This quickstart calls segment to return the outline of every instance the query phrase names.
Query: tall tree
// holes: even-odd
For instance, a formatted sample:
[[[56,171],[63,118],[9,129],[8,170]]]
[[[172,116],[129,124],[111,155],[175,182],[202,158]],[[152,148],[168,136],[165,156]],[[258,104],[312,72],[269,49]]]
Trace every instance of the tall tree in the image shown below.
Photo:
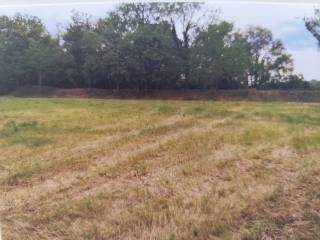
[[[51,36],[38,18],[18,15],[14,17],[0,16],[0,84],[10,87],[26,84],[32,84],[68,87],[93,87],[113,89],[129,88],[133,89],[184,88],[210,88],[271,87],[279,87],[293,78],[296,83],[300,79],[292,75],[293,64],[291,56],[286,52],[283,44],[279,40],[274,40],[272,34],[269,30],[259,27],[251,27],[245,32],[235,32],[233,24],[217,20],[217,12],[210,12],[211,16],[204,16],[203,4],[198,2],[156,3],[130,3],[122,4],[104,18],[94,23],[87,14],[74,13],[71,22],[61,35],[63,42],[57,37]],[[315,18],[305,25],[318,37],[318,10]]]
[[[99,58],[99,63],[98,65],[101,70],[101,78],[103,82],[103,86],[107,88],[114,88],[119,90],[120,86],[125,82],[128,77],[128,75],[126,70],[128,66],[127,63],[127,58],[126,54],[123,50],[125,43],[124,37],[129,33],[126,22],[123,20],[123,16],[117,12],[112,12],[106,18],[98,20],[96,31],[101,37],[101,47],[98,58]]]
[[[313,35],[317,40],[318,42],[319,48],[320,46],[320,9],[316,9],[318,10],[315,10],[315,16],[311,18],[305,18],[305,24],[307,28]]]
[[[264,85],[271,79],[278,81],[284,78],[292,72],[293,66],[293,62],[291,56],[287,54],[283,45],[279,40],[274,40],[272,33],[270,30],[260,27],[255,27],[251,26],[245,34],[245,38],[249,48],[252,57],[252,61],[250,71],[250,83],[252,87],[259,87]]]
[[[236,41],[233,31],[233,24],[223,21],[218,23],[209,25],[206,29],[199,29],[192,47],[192,59],[191,57],[192,68],[191,75],[194,83],[203,88],[234,88],[241,86],[245,77],[250,63],[250,56],[248,50],[245,45],[240,42]]]
[[[48,75],[53,75],[57,76],[56,74],[59,69],[59,62],[63,61],[64,56],[64,52],[63,52],[58,44],[58,40],[54,39],[48,37],[42,41],[32,39],[30,40],[28,49],[25,52],[25,57],[24,59],[26,67],[32,79],[37,79],[37,83],[40,89],[44,82],[48,77]]]
[[[126,52],[128,68],[127,69],[130,82],[136,84],[139,89],[162,88],[174,87],[177,85],[177,81],[181,72],[181,61],[176,50],[174,40],[172,39],[169,22],[162,22],[157,24],[145,24],[136,29],[134,32],[126,36],[126,46],[122,49]]]
[[[184,83],[184,87],[189,87],[190,83],[190,48],[193,40],[192,36],[196,29],[202,21],[200,19],[207,19],[201,11],[204,3],[197,2],[157,3],[130,3],[121,5],[116,11],[123,23],[127,31],[133,30],[137,27],[144,24],[164,22],[165,21],[170,23],[171,33],[180,57],[183,61],[183,65],[182,72],[180,76],[181,79]],[[215,19],[215,14],[208,10],[205,12],[209,12],[210,16],[208,16],[210,20]]]
[[[88,32],[91,32],[93,27],[92,23],[90,21],[90,17],[86,14],[81,13],[77,12],[74,12],[71,23],[67,26],[66,31],[62,34],[62,38],[64,42],[63,46],[72,58],[74,68],[74,71],[69,73],[70,77],[74,83],[76,83],[78,87],[86,87],[84,86],[90,87],[91,82],[86,81],[83,72],[84,66],[88,52],[92,51],[92,42],[86,41],[91,38],[88,37]]]
[[[159,16],[171,23],[171,31],[177,47],[179,51],[181,57],[183,61],[183,70],[182,79],[185,83],[185,87],[188,88],[190,87],[190,48],[192,41],[192,34],[196,29],[199,25],[201,16],[199,13],[204,3],[196,2],[179,2],[177,3],[164,3],[159,6]],[[181,38],[179,35],[178,29],[181,29]]]
[[[22,83],[32,83],[33,79],[32,71],[30,69],[31,60],[30,57],[30,52],[39,51],[40,43],[44,50],[46,45],[50,45],[53,41],[52,38],[45,28],[40,19],[28,16],[17,15],[13,17],[8,17],[4,16],[0,17],[0,61],[2,62],[0,72],[1,72],[0,81],[5,81],[10,85],[14,84],[18,86]],[[41,65],[36,67],[40,70]],[[39,43],[37,47],[33,44]],[[39,58],[39,64],[41,62]]]

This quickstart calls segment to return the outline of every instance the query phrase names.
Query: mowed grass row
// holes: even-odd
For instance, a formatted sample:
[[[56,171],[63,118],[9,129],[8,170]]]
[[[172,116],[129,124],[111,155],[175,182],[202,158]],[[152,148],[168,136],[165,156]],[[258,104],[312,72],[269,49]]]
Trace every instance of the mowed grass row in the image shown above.
[[[0,150],[1,217],[5,239],[270,239],[320,239],[320,104],[190,101],[92,100],[58,99],[30,99],[0,98]]]

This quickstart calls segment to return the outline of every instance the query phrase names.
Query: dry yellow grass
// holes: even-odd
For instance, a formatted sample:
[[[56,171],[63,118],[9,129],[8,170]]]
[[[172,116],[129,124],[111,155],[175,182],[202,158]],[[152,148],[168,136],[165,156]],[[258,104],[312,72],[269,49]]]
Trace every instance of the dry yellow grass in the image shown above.
[[[320,104],[229,102],[93,100],[31,99],[0,98],[0,154],[1,218],[3,239],[94,239],[98,240],[111,239],[264,239],[320,239]]]

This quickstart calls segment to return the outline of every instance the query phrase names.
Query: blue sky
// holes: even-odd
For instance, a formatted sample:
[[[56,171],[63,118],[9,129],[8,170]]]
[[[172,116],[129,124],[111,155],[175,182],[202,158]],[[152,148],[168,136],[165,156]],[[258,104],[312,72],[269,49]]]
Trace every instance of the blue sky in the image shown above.
[[[268,28],[273,31],[275,38],[281,39],[284,43],[289,52],[293,55],[297,74],[301,73],[305,76],[307,80],[316,79],[320,79],[320,53],[315,40],[309,32],[305,28],[302,19],[303,17],[312,15],[315,8],[320,6],[315,4],[273,3],[258,3],[221,1],[207,3],[207,8],[217,8],[221,10],[220,18],[230,21],[235,23],[236,28],[243,29],[250,25],[260,25]],[[12,15],[18,12],[37,16],[41,18],[51,33],[57,33],[59,28],[62,29],[70,19],[73,9],[90,14],[95,19],[104,16],[116,6],[116,2],[88,2],[76,3],[71,3],[29,4],[22,4],[0,5],[0,14]]]

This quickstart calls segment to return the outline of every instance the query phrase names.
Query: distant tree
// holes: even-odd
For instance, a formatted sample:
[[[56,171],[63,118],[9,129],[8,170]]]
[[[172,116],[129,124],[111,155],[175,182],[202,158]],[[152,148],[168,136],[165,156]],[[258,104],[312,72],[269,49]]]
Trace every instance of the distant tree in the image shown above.
[[[189,74],[190,76],[190,48],[192,40],[191,36],[193,32],[199,24],[200,15],[197,16],[203,4],[203,3],[198,2],[158,3],[127,3],[119,6],[115,13],[117,14],[122,23],[120,27],[126,31],[132,31],[136,28],[144,24],[164,22],[170,23],[171,33],[180,57],[183,62],[183,67],[180,76],[181,80],[184,84],[184,87],[189,87],[190,83]],[[180,35],[177,29],[181,29],[181,37]]]
[[[24,62],[25,60],[26,69],[29,72],[32,79],[37,79],[37,83],[40,89],[48,75],[52,75],[57,76],[57,71],[59,71],[59,62],[62,61],[65,56],[59,45],[57,40],[56,40],[49,37],[41,41],[32,39],[30,40],[28,49],[25,51],[25,55]]]
[[[310,86],[310,82],[306,81],[303,76],[303,75],[300,74],[300,75],[293,74],[288,77],[288,81],[284,84],[286,84],[288,89],[309,89],[311,85]]]
[[[253,87],[260,87],[272,80],[273,81],[280,81],[284,79],[292,73],[293,67],[293,62],[292,58],[286,51],[281,41],[277,40],[273,40],[273,36],[271,31],[267,29],[260,27],[250,27],[245,34],[245,38],[251,53],[252,60],[250,69],[249,73],[250,79],[250,85]]]
[[[90,80],[86,82],[83,71],[85,62],[88,55],[88,52],[92,51],[92,45],[90,39],[88,36],[92,30],[93,26],[90,21],[90,17],[88,15],[77,12],[74,12],[71,23],[67,26],[66,30],[62,35],[63,42],[63,46],[71,57],[73,66],[73,71],[69,71],[69,77],[73,83],[74,83],[79,87],[86,87],[84,86],[90,87],[91,83]]]
[[[172,39],[169,22],[162,22],[157,24],[146,24],[142,25],[133,32],[126,36],[125,40],[126,44],[122,50],[126,52],[127,60],[127,71],[130,82],[135,84],[139,89],[162,88],[171,88],[176,86],[182,67],[181,60],[176,49],[174,40]]]
[[[310,84],[310,88],[314,90],[320,90],[320,81],[315,79],[313,79],[309,82]]]
[[[278,40],[276,40],[272,43],[272,47],[270,53],[271,53],[269,58],[267,62],[267,68],[270,73],[270,80],[273,81],[282,81],[293,76],[293,69],[294,69],[292,56],[286,52],[286,50],[282,42]]]
[[[219,83],[219,88],[229,89],[240,88],[248,88],[248,78],[249,70],[251,62],[250,55],[246,45],[240,42],[232,41],[230,46],[225,48],[222,60],[223,68],[223,75]]]
[[[315,10],[315,16],[311,18],[306,18],[304,19],[305,21],[306,28],[310,31],[317,40],[320,48],[320,9],[316,9],[318,10]]]
[[[164,3],[158,7],[160,13],[159,17],[170,22],[171,24],[171,32],[177,48],[179,51],[180,56],[183,61],[182,79],[184,82],[184,87],[189,88],[191,84],[190,81],[190,73],[191,69],[190,62],[190,49],[192,42],[192,34],[196,29],[199,25],[200,21],[199,15],[197,16],[203,5],[203,3],[197,2],[180,2],[176,3]],[[182,35],[181,39],[179,36],[178,29],[181,28]]]
[[[246,46],[234,38],[233,29],[233,25],[224,21],[219,23],[209,25],[207,29],[199,29],[192,47],[192,76],[193,82],[196,82],[202,88],[238,88],[244,82],[242,82],[246,77],[246,73],[250,65],[250,57],[249,52]]]
[[[124,31],[129,32],[134,30],[140,26],[144,24],[150,23],[153,19],[153,14],[154,14],[156,10],[156,6],[158,6],[158,3],[142,3],[136,2],[138,3],[129,3],[121,4],[115,11],[111,13],[111,16],[117,16],[118,23],[120,23],[121,24],[117,26]]]
[[[0,81],[12,85],[20,86],[20,84],[33,84],[34,72],[37,72],[39,83],[42,82],[42,75],[47,71],[49,63],[51,61],[53,53],[53,49],[59,49],[58,41],[53,39],[47,31],[41,21],[35,17],[17,15],[13,17],[8,17],[4,16],[0,17],[0,59],[1,63],[0,73],[1,71]],[[57,65],[51,65],[51,67],[57,67]]]
[[[26,84],[46,85],[64,87],[106,88],[119,90],[127,88],[134,89],[203,88],[228,89],[252,87],[257,88],[301,88],[306,87],[305,81],[293,73],[293,61],[280,41],[274,40],[270,30],[260,27],[251,27],[245,32],[235,31],[233,24],[218,19],[218,11],[203,11],[204,7],[203,3],[197,2],[137,3],[122,3],[104,18],[93,21],[88,15],[74,12],[71,21],[59,36],[50,35],[40,20],[35,17],[17,15],[13,17],[0,16],[0,85],[9,89]],[[305,22],[307,26],[317,39],[319,29],[319,10],[315,17]]]
[[[129,33],[127,28],[126,23],[123,18],[119,12],[111,12],[106,18],[98,20],[97,26],[95,31],[100,37],[100,50],[97,56],[97,60],[100,62],[96,65],[100,70],[100,75],[101,85],[107,88],[111,88],[119,90],[121,85],[125,83],[128,78],[127,69],[127,58],[126,54],[123,50],[125,43],[124,37]]]

